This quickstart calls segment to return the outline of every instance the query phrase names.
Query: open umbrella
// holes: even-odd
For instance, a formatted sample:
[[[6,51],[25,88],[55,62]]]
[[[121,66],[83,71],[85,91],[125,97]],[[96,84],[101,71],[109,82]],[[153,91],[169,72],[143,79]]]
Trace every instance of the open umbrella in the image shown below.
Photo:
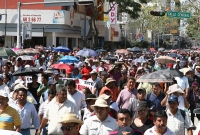
[[[116,53],[121,54],[126,54],[131,53],[126,49],[120,49],[116,51]]]
[[[100,52],[108,52],[106,50],[102,49],[98,49],[95,51],[99,53]]]
[[[91,49],[83,48],[83,49],[77,52],[76,55],[79,56],[89,57],[90,56],[98,56],[98,53],[95,51]]]
[[[0,56],[17,56],[17,55],[12,49],[8,48],[0,47]]]
[[[60,64],[55,64],[51,65],[51,68],[60,69],[64,69],[69,70],[73,69],[73,67],[67,64],[59,63]]]
[[[176,61],[172,58],[168,56],[161,56],[157,58],[154,60],[158,63],[166,64],[171,63],[175,63]]]
[[[65,56],[60,59],[59,60],[60,62],[67,63],[76,63],[80,61],[75,57],[73,56]]]
[[[128,50],[128,51],[135,52],[142,52],[142,50],[141,49],[137,47],[133,47],[133,48]]]
[[[137,81],[138,82],[148,82],[146,83],[151,82],[173,82],[173,80],[169,78],[169,77],[165,75],[160,73],[161,72],[152,72],[154,73],[145,74],[145,75],[140,77]]]
[[[40,53],[40,51],[36,49],[32,48],[28,48],[24,49],[24,52],[27,54],[31,53],[35,54]]]
[[[178,77],[182,78],[184,75],[183,73],[178,70],[171,68],[167,68],[167,69],[156,71],[159,72],[160,72],[165,75],[171,78]]]
[[[54,48],[54,51],[59,52],[66,52],[67,53],[72,51],[67,47],[63,46],[59,46],[59,47]]]
[[[14,52],[18,55],[23,55],[27,53],[23,52],[25,51],[21,49],[19,50],[15,50]]]
[[[26,68],[22,68],[13,73],[13,76],[31,76],[42,72],[37,68],[28,67]]]
[[[24,55],[17,57],[20,58],[23,60],[34,60],[36,59],[32,56],[27,55]]]
[[[114,61],[118,60],[118,57],[112,55],[108,55],[104,57],[104,60],[116,60]]]

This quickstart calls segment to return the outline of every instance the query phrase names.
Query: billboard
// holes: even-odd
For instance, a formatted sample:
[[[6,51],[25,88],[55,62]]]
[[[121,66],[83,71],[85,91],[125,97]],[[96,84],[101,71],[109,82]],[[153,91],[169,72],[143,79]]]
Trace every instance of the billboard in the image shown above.
[[[109,13],[109,18],[110,24],[116,24],[117,10],[117,4],[115,2],[111,2],[113,3],[110,3],[112,8],[110,12]]]

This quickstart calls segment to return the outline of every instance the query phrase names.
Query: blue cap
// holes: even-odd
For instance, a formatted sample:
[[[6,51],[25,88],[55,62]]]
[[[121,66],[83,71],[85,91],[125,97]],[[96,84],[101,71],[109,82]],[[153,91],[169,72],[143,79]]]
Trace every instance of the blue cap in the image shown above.
[[[174,95],[170,95],[168,98],[168,102],[178,102],[178,97]]]

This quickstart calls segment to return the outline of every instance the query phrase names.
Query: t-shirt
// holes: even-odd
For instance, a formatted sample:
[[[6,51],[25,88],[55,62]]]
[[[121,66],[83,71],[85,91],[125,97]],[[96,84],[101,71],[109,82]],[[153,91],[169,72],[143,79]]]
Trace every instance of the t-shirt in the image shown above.
[[[145,123],[140,127],[137,127],[134,122],[132,123],[131,127],[134,129],[136,129],[142,132],[143,133],[148,129],[154,126],[153,122],[149,119],[147,119]]]
[[[7,85],[3,83],[0,87],[0,91],[2,91],[8,94],[9,95],[10,94],[10,90],[8,86]]]
[[[125,85],[127,81],[127,79],[121,78],[118,83],[118,85],[120,88],[120,90],[123,90]]]
[[[90,67],[84,67],[81,72],[81,74],[89,74],[87,75],[83,75],[82,79],[85,80],[89,79],[91,77],[90,73],[92,70],[92,68]]]

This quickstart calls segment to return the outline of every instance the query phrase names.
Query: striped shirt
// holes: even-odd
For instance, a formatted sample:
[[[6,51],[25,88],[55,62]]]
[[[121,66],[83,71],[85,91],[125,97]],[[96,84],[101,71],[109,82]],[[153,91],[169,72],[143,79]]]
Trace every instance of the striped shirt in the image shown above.
[[[14,126],[20,126],[22,124],[20,120],[19,113],[13,108],[9,106],[7,106],[0,114],[0,129],[9,130],[14,130]]]

